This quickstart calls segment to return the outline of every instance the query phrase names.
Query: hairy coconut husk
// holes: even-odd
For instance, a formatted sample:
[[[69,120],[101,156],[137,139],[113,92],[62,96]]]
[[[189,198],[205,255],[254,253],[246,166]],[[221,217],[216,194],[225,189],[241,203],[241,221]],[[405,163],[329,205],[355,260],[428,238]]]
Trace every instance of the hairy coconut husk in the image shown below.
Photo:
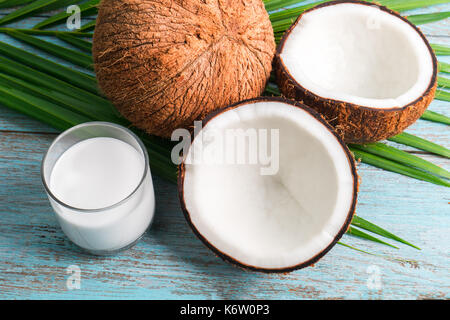
[[[100,5],[93,41],[93,53],[96,74],[100,88],[122,114],[136,126],[154,135],[169,137],[174,129],[192,126],[194,120],[204,118],[209,112],[244,99],[255,97],[261,94],[270,75],[275,48],[273,32],[268,15],[261,0],[157,0],[153,1],[131,0],[103,0]]]
[[[278,46],[274,61],[277,83],[283,95],[291,99],[302,102],[319,112],[335,129],[347,143],[366,143],[380,141],[401,133],[409,126],[420,118],[434,98],[437,85],[437,60],[430,45],[421,31],[414,25],[396,12],[385,7],[361,1],[345,1],[346,2],[374,6],[407,22],[421,37],[426,44],[433,59],[433,76],[427,89],[418,99],[407,105],[388,109],[371,108],[350,103],[326,98],[319,96],[301,86],[289,72],[280,56],[286,41],[292,31],[297,25],[304,15],[311,11],[341,3],[344,1],[336,1],[324,3],[304,12],[286,32]]]

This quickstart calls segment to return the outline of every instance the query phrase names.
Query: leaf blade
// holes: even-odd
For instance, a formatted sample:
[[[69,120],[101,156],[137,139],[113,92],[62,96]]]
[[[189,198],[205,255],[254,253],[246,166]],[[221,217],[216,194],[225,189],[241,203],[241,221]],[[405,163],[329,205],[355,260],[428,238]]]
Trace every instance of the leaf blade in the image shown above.
[[[350,147],[356,149],[369,153],[404,164],[410,166],[426,171],[445,178],[450,179],[450,172],[432,163],[421,158],[404,151],[398,149],[388,145],[381,143],[370,143],[361,145],[351,144]]]
[[[117,116],[106,108],[98,107],[96,108],[92,101],[90,102],[84,101],[76,97],[70,96],[58,91],[46,88],[45,87],[32,84],[17,78],[0,73],[0,86],[7,88],[13,88],[18,91],[31,94],[37,97],[65,107],[73,111],[84,115],[92,119],[99,119],[124,125],[128,125],[128,122],[124,121],[124,119]]]
[[[82,26],[81,27],[79,30],[80,32],[84,32],[94,30],[96,22],[97,21],[93,20],[91,21],[86,23]]]
[[[399,248],[395,246],[384,241],[380,239],[370,235],[358,229],[353,227],[349,227],[347,234],[366,240],[382,244],[397,249]]]
[[[364,219],[360,217],[355,215],[352,221],[352,225],[354,225],[358,227],[379,235],[384,237],[404,244],[412,247],[416,249],[421,250],[420,248],[403,239],[388,231]]]
[[[450,158],[450,150],[444,147],[422,138],[413,135],[405,132],[390,138],[387,140],[391,141],[409,146],[438,155],[448,158]]]
[[[61,21],[65,21],[74,13],[68,13],[64,11],[64,12],[59,13],[48,18],[36,24],[33,28],[34,29],[38,29],[51,26],[63,22]],[[78,6],[80,9],[80,13],[84,13],[86,15],[97,12],[96,11],[96,6],[99,4],[100,0],[91,0],[81,4]]]
[[[61,0],[38,0],[31,3],[12,12],[4,17],[0,19],[0,25],[4,25],[5,24],[21,18],[27,15],[52,5],[59,2]]]
[[[56,35],[57,38],[81,50],[87,53],[91,53],[92,51],[92,43],[88,41],[83,40],[71,35],[59,34],[61,35]]]
[[[450,55],[450,48],[444,45],[436,44],[430,44],[430,45],[434,51],[436,55]]]
[[[93,35],[94,34],[88,32],[70,31],[47,30],[31,29],[11,28],[5,27],[0,27],[0,33],[6,33],[10,31],[17,31],[26,34],[34,35],[47,36],[69,35],[76,37],[92,37]]]
[[[442,12],[430,13],[413,15],[407,16],[407,19],[411,22],[416,25],[419,25],[428,23],[435,22],[446,19],[446,18],[450,17],[450,12],[446,11],[448,12]]]
[[[404,165],[388,159],[359,150],[354,148],[350,148],[354,155],[356,159],[360,159],[364,163],[386,170],[404,175],[413,178],[438,185],[448,187],[450,187],[450,183],[433,175],[424,172],[414,168],[410,167]]]
[[[438,86],[439,86],[443,88],[450,88],[450,79],[443,77],[438,77]]]
[[[441,72],[450,73],[450,64],[443,62],[439,62],[438,64],[439,72]]]
[[[10,31],[6,33],[14,38],[48,53],[52,54],[53,56],[58,57],[74,64],[85,68],[93,71],[93,61],[91,56],[84,53],[79,52],[57,45],[26,34],[15,31]]]
[[[445,124],[450,125],[450,118],[444,115],[431,111],[427,110],[421,117],[421,119],[435,122]]]
[[[0,9],[9,8],[18,6],[30,3],[31,2],[35,0],[8,0],[0,2]]]
[[[436,90],[435,99],[443,101],[450,102],[450,92],[440,89],[438,89]]]
[[[30,53],[18,48],[12,46],[0,41],[0,53],[10,58],[34,69],[48,74],[73,85],[96,94],[98,93],[97,84],[95,78],[87,74],[76,71],[64,66]]]

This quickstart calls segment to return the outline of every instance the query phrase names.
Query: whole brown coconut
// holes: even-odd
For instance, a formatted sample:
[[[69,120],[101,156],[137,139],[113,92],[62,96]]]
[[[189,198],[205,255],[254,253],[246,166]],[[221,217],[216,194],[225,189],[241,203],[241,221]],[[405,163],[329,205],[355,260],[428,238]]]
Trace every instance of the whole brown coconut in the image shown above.
[[[260,96],[270,75],[275,48],[274,35],[268,15],[261,0],[155,0],[151,1],[135,0],[103,0],[100,5],[93,40],[93,53],[96,74],[100,88],[122,114],[136,126],[154,135],[169,137],[174,129],[192,126],[194,120],[204,118],[209,112],[241,100]]]

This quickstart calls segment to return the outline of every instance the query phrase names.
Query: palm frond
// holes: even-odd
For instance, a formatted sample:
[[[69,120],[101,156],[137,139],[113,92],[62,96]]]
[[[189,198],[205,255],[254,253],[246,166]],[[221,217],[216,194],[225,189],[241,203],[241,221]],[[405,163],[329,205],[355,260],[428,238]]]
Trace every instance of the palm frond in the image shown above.
[[[450,102],[450,92],[445,90],[439,89],[436,90],[435,99],[443,101]]]
[[[68,17],[70,17],[72,13],[62,12],[40,22],[33,27],[35,29],[39,29],[49,27],[66,21]],[[100,2],[100,0],[91,0],[79,5],[80,13],[84,16],[88,16],[97,12],[97,8],[96,7]]]
[[[25,17],[31,14],[39,11],[45,9],[50,9],[55,8],[55,5],[59,4],[63,5],[62,2],[66,3],[66,1],[56,0],[38,0],[31,3],[12,12],[4,17],[0,19],[0,26]]]
[[[445,180],[429,174],[415,168],[410,167],[383,157],[378,156],[355,148],[350,148],[354,155],[357,160],[360,160],[365,163],[385,170],[390,171],[404,175],[416,179],[447,187],[450,187],[450,183]]]
[[[450,55],[450,48],[444,45],[436,44],[430,44],[436,55],[446,55],[444,56]]]
[[[439,62],[439,72],[441,72],[450,73],[450,64],[443,62]]]
[[[371,232],[389,239],[399,242],[417,249],[420,250],[420,248],[401,238],[382,228],[358,216],[354,216],[353,220],[352,221],[352,225],[353,225]]]
[[[10,31],[6,33],[12,37],[23,42],[43,51],[65,60],[76,65],[83,67],[90,70],[93,70],[93,65],[92,56],[60,46],[47,41],[44,41],[38,38],[16,31]]]
[[[450,172],[421,158],[383,143],[371,143],[362,145],[352,144],[348,145],[353,149],[357,149],[371,154],[380,156],[384,158],[392,160],[402,164],[416,168],[444,178],[450,179]],[[427,140],[426,144],[429,146],[430,144]],[[446,151],[450,153],[450,149]]]
[[[388,140],[409,146],[425,151],[438,155],[448,158],[450,158],[450,150],[444,147],[429,141],[405,132],[390,138]]]
[[[94,20],[89,22],[88,22],[82,26],[81,27],[79,30],[82,32],[85,32],[94,30],[96,21]]]
[[[13,31],[21,32],[21,33],[33,35],[46,36],[71,35],[69,36],[80,37],[90,38],[94,35],[90,32],[70,31],[47,30],[30,29],[12,28],[10,28],[4,27],[0,27],[0,33],[7,33]]]
[[[399,248],[395,246],[384,241],[369,234],[364,232],[361,230],[354,227],[349,227],[347,234],[360,238],[374,242],[375,242],[389,246],[393,248],[397,249]]]
[[[445,124],[450,125],[450,118],[444,115],[428,110],[426,111],[425,111],[421,118],[421,119],[435,122]]]
[[[0,9],[17,7],[18,6],[30,3],[31,2],[35,0],[6,0],[1,2],[0,3]]]
[[[94,93],[98,93],[97,84],[95,78],[85,73],[79,72],[72,69],[53,62],[26,51],[7,44],[3,42],[0,42],[0,53],[12,59],[25,65],[58,78],[73,85]]]
[[[59,39],[77,48],[82,51],[86,52],[87,53],[91,53],[92,51],[92,43],[88,41],[86,41],[70,35],[61,34],[56,36]]]
[[[419,25],[438,21],[443,20],[449,17],[450,17],[450,12],[446,12],[430,13],[407,16],[408,20],[416,25]]]

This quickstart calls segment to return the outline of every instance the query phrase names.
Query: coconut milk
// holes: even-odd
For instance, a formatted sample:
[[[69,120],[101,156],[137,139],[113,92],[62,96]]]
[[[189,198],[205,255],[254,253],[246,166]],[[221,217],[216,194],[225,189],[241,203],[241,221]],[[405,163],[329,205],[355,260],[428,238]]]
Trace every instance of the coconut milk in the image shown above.
[[[54,197],[66,205],[50,199],[62,228],[66,235],[75,243],[83,248],[97,253],[114,251],[128,246],[135,242],[146,230],[152,219],[155,205],[153,187],[149,169],[145,167],[145,158],[132,146],[118,139],[106,137],[95,137],[76,143],[63,153],[54,165],[50,176],[49,187]]]

